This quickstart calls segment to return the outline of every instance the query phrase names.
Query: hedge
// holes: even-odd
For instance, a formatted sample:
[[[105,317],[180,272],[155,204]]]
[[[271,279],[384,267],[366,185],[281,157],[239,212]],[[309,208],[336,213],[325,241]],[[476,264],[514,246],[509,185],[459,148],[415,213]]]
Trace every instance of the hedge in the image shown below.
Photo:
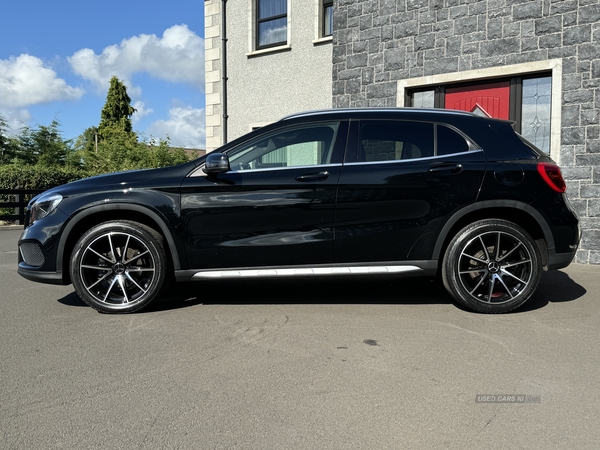
[[[60,167],[32,166],[22,166],[10,164],[0,166],[0,189],[13,189],[17,187],[28,189],[48,189],[93,175],[87,171],[78,168]]]

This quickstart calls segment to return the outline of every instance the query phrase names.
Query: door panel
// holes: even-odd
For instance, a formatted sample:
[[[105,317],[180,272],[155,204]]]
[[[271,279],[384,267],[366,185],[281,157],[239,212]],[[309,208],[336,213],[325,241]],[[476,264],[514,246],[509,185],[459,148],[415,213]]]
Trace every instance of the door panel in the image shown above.
[[[430,259],[437,236],[448,216],[457,210],[476,201],[486,164],[484,153],[480,150],[465,150],[469,148],[468,142],[462,137],[463,145],[458,145],[458,139],[454,139],[449,148],[447,143],[434,145],[434,124],[414,123],[392,123],[379,121],[374,128],[362,123],[358,130],[358,147],[366,147],[365,151],[358,149],[355,153],[359,162],[366,155],[366,162],[346,163],[340,179],[336,216],[335,257],[337,263],[355,263],[369,261],[398,261]],[[388,161],[377,162],[381,155],[387,155]],[[431,133],[431,139],[426,136],[427,132]]]
[[[336,192],[347,135],[348,121],[327,123],[302,124],[269,131],[227,153],[233,170],[222,174],[209,176],[189,176],[182,185],[182,227],[187,240],[188,259],[192,269],[324,264],[333,262],[333,247]]]
[[[212,177],[191,177],[186,179],[182,187],[182,215],[191,269],[331,263],[333,259],[333,230],[336,188],[341,166],[320,166],[318,172],[305,167],[280,170],[250,171],[246,173],[232,172]]]

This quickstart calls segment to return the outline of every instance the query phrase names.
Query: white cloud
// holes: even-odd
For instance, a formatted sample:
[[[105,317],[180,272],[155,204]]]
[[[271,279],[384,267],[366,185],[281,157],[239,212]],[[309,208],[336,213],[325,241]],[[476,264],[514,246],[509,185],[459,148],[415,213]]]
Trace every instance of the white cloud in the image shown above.
[[[153,109],[145,107],[145,103],[141,101],[136,101],[133,105],[133,106],[136,110],[132,117],[132,121],[134,124],[138,122],[142,118],[153,113]]]
[[[17,109],[5,108],[0,106],[0,117],[5,119],[9,128],[8,133],[10,135],[17,134],[20,129],[28,124],[32,119],[31,115],[28,110],[24,109]]]
[[[163,138],[170,137],[171,145],[180,147],[201,149],[205,149],[205,110],[193,108],[188,105],[183,107],[174,107],[169,110],[169,119],[155,121],[145,132],[155,138]]]
[[[63,100],[78,100],[84,93],[83,89],[69,86],[63,79],[59,78],[54,70],[44,65],[42,59],[26,54],[16,57],[12,57],[6,60],[0,60],[0,107],[7,110],[12,111],[11,115],[23,116],[23,111],[19,112],[19,108],[41,103]]]
[[[122,40],[120,44],[107,47],[98,55],[91,49],[83,49],[78,51],[68,59],[74,72],[93,83],[101,90],[106,90],[111,77],[115,75],[123,79],[130,89],[136,90],[131,81],[133,75],[137,73],[146,73],[156,78],[172,82],[189,84],[202,91],[204,90],[204,40],[189,29],[186,24],[173,26],[165,30],[161,38],[153,34],[143,34]]]

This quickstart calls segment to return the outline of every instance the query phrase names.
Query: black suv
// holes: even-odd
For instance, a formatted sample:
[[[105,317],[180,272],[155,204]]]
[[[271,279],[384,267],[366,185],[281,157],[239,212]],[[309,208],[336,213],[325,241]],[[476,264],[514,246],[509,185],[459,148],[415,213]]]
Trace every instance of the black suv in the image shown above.
[[[171,281],[199,281],[209,278],[396,274],[420,274],[440,276],[449,293],[461,304],[478,312],[503,313],[522,305],[533,294],[543,270],[566,267],[573,259],[580,239],[579,220],[568,202],[560,169],[548,156],[514,132],[510,122],[455,111],[404,109],[354,109],[309,112],[293,115],[252,132],[195,161],[174,167],[105,175],[77,181],[47,191],[29,202],[27,224],[19,242],[19,274],[33,281],[61,284],[73,283],[78,295],[93,308],[105,312],[131,312],[141,309],[161,294]]]

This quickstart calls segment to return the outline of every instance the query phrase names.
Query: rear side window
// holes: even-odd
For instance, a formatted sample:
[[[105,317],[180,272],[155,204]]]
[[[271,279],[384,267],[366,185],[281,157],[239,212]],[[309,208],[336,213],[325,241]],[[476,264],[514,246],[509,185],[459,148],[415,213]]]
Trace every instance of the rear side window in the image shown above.
[[[361,126],[358,157],[359,161],[373,162],[378,161],[400,160],[429,157],[434,156],[434,133],[433,124],[416,122],[390,121],[379,121],[375,122],[363,121]]]
[[[400,121],[362,121],[361,126],[358,153],[358,162],[367,162],[405,160],[432,157],[467,152],[471,149],[469,142],[457,131],[447,125],[422,122]]]

